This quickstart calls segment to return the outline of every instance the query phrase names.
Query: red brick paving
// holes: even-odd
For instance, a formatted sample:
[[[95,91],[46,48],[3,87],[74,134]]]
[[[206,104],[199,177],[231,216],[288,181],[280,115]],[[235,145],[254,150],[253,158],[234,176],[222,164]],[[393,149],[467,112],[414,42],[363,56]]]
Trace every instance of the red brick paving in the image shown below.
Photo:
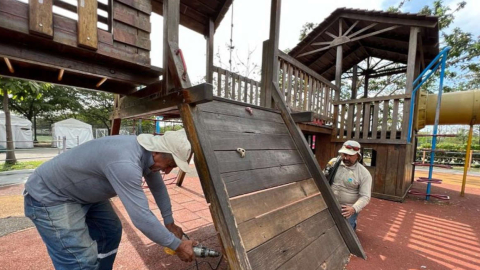
[[[449,194],[452,198],[449,203],[434,201],[426,203],[422,198],[414,197],[409,198],[403,203],[396,203],[383,200],[373,199],[360,215],[357,233],[369,258],[365,261],[354,257],[346,268],[350,270],[407,269],[457,269],[476,270],[480,269],[480,232],[480,188],[475,184],[468,184],[466,198],[459,197],[459,175],[446,174],[433,176],[446,179],[445,184],[434,186],[433,192]],[[177,257],[165,254],[163,248],[153,243],[134,227],[118,198],[113,198],[113,204],[124,226],[124,232],[114,269],[164,269],[181,270],[189,268],[193,264],[180,262]],[[220,250],[218,239],[198,178],[187,177],[182,188],[169,184],[168,189],[171,196],[176,222],[194,239],[209,247]],[[44,245],[35,229],[26,229],[0,238],[0,269],[53,269]],[[0,196],[20,193],[22,189],[22,185],[0,189]],[[469,177],[469,183],[479,183],[480,177]],[[418,189],[425,190],[425,184],[414,184]],[[150,201],[155,202],[147,188],[146,193]],[[161,218],[160,210],[152,210],[157,217]],[[205,260],[214,264],[218,260],[211,258]],[[199,269],[211,269],[202,263]],[[223,261],[219,269],[226,269],[226,265]]]

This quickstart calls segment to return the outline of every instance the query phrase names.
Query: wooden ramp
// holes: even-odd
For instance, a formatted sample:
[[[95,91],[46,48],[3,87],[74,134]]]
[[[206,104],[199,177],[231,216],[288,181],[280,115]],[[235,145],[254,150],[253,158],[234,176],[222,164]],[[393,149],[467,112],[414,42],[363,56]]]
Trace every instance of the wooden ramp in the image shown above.
[[[193,147],[197,170],[218,232],[231,269],[257,269],[261,270],[276,269],[342,269],[348,261],[350,253],[366,258],[355,234],[341,214],[337,203],[304,138],[285,108],[276,111],[222,99],[215,98],[212,102],[192,106],[185,103],[179,106],[185,128]],[[241,155],[237,148],[245,149],[245,157]]]

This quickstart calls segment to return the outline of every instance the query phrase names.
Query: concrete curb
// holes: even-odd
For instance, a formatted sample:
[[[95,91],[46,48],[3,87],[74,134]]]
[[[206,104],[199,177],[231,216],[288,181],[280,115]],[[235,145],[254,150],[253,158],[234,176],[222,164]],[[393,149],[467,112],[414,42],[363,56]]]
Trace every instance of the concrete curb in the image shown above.
[[[33,173],[35,169],[26,169],[22,170],[14,170],[10,171],[0,172],[0,176],[12,175],[19,174],[25,174],[29,173],[29,174]]]

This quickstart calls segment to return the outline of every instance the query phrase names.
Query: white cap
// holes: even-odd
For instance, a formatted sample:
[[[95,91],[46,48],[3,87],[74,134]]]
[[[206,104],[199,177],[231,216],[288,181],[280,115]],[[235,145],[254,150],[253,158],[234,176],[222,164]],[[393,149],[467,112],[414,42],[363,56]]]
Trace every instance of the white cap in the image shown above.
[[[191,153],[191,145],[187,138],[186,134],[184,129],[181,129],[177,131],[168,131],[162,136],[156,136],[149,134],[141,134],[137,136],[137,140],[139,144],[147,150],[152,152],[167,153],[172,154],[176,164],[181,170],[187,173],[192,171],[188,163],[188,159]]]
[[[362,157],[360,150],[361,152],[361,145],[357,142],[352,140],[348,140],[343,144],[342,148],[337,152],[342,153],[349,155],[353,155],[358,154],[361,159]],[[354,148],[358,149],[359,150],[355,150]]]

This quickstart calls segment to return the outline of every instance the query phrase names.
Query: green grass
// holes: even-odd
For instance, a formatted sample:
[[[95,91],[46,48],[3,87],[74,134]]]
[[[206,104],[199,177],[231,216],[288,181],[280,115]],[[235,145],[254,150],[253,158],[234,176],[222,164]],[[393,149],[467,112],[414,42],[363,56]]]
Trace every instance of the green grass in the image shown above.
[[[453,170],[458,171],[462,171],[463,173],[464,168],[463,166],[461,167],[455,166],[454,165]],[[476,168],[472,167],[467,171],[472,172],[480,172],[480,168]]]
[[[0,168],[0,172],[17,170],[30,169],[34,169],[38,167],[46,161],[27,161],[25,162],[18,162],[14,165],[5,164],[5,162]]]
[[[52,136],[43,136],[37,135],[37,140],[40,142],[51,142],[52,140]]]

